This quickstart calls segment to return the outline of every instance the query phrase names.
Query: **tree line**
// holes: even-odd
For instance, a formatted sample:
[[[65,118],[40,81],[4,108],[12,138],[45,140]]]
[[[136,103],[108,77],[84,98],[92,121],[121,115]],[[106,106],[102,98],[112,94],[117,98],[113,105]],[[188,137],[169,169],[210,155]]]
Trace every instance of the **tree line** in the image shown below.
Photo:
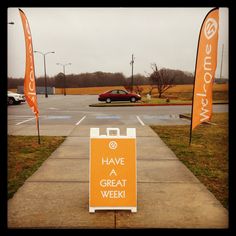
[[[47,77],[47,86],[60,88],[67,87],[73,88],[80,87],[91,87],[114,86],[131,86],[131,76],[127,77],[124,76],[123,73],[114,73],[98,71],[93,73],[69,74],[65,77],[63,73],[60,73],[55,76]],[[177,70],[162,68],[161,71],[164,75],[163,79],[166,81],[170,81],[174,84],[193,84],[193,74],[179,70]],[[145,76],[140,74],[133,75],[133,81],[134,85],[155,85],[157,81],[155,81],[155,78],[151,75],[156,72],[154,70],[152,73]],[[17,86],[22,86],[24,83],[24,78],[8,78],[8,88],[17,88]],[[36,86],[44,86],[44,82],[45,78],[43,77],[37,77],[36,80]]]

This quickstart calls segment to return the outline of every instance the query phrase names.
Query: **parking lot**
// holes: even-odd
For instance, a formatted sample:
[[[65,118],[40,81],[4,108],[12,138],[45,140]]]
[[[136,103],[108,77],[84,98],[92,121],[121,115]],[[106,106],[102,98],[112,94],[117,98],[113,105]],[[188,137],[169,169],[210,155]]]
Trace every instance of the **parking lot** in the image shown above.
[[[41,128],[55,125],[55,127],[63,127],[69,129],[79,125],[92,125],[96,126],[103,125],[125,125],[129,126],[136,125],[177,125],[175,124],[183,125],[190,124],[189,120],[179,118],[179,114],[187,113],[191,113],[191,106],[174,106],[130,107],[89,107],[90,104],[97,102],[97,95],[51,95],[47,98],[42,95],[38,95],[38,103]],[[12,105],[8,106],[8,134],[18,134],[17,131],[22,130],[19,134],[23,134],[24,129],[29,126],[35,125],[35,118],[27,103],[26,102],[19,105]],[[213,112],[228,112],[228,105],[213,105]]]

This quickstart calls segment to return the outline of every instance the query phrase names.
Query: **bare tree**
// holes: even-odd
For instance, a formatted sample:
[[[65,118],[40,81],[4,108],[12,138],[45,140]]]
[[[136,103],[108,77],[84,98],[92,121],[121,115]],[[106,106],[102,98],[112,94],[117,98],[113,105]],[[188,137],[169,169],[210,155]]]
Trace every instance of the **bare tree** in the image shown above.
[[[144,90],[142,86],[144,81],[145,81],[145,77],[144,76],[140,74],[136,74],[134,77],[134,82],[135,80],[134,86],[135,84],[134,88],[134,92],[140,95],[141,95],[141,94],[143,91]]]
[[[148,88],[148,94],[151,95],[152,95],[153,90],[157,87],[156,86],[150,85]]]
[[[150,80],[154,82],[156,85],[158,90],[159,96],[159,98],[161,98],[163,93],[170,88],[176,86],[172,83],[174,83],[174,75],[169,74],[169,70],[164,68],[160,69],[160,70],[158,69],[156,64],[154,63],[150,65],[153,71],[150,75]]]

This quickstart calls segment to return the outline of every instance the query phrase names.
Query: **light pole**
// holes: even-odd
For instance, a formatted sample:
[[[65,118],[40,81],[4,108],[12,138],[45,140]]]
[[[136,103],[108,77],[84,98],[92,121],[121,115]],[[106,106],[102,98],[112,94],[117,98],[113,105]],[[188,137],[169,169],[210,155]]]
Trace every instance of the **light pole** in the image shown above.
[[[64,81],[64,96],[66,96],[66,81],[65,68],[67,65],[71,65],[72,63],[63,64],[59,63],[55,63],[58,65],[64,66],[63,67]]]
[[[46,60],[45,56],[48,54],[52,53],[56,53],[53,51],[45,53],[39,51],[35,51],[33,52],[38,53],[42,55],[43,55],[44,59],[44,65],[45,79],[45,97],[47,98],[48,97],[47,88],[46,72]]]

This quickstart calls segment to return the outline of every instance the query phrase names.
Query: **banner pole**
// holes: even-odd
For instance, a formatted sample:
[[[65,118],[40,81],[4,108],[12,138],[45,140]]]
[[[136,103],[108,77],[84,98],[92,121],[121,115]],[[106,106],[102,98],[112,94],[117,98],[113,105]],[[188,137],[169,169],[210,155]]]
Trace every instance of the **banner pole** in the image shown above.
[[[40,144],[40,137],[39,124],[39,117],[37,117],[37,122],[38,136],[38,144]]]
[[[190,133],[189,142],[189,147],[191,145],[192,135],[192,123],[191,121],[190,129]]]
[[[195,84],[196,78],[196,71],[197,63],[198,55],[200,40],[201,31],[203,26],[204,20],[203,23],[202,23],[198,39],[198,43],[196,56],[195,67],[194,77],[193,86],[192,101],[191,118],[190,131],[189,142],[189,146],[191,145],[192,137],[192,129],[193,113],[194,97]]]
[[[193,88],[192,102],[191,111],[191,119],[190,130],[189,145],[189,146],[191,145],[192,137],[192,129],[193,113],[194,97],[195,84],[196,76],[196,71],[197,61],[198,51],[198,47],[197,49],[197,54],[196,58],[195,71],[194,79]],[[198,42],[198,46],[199,46],[199,41]],[[200,36],[199,38],[198,40],[200,40]]]

